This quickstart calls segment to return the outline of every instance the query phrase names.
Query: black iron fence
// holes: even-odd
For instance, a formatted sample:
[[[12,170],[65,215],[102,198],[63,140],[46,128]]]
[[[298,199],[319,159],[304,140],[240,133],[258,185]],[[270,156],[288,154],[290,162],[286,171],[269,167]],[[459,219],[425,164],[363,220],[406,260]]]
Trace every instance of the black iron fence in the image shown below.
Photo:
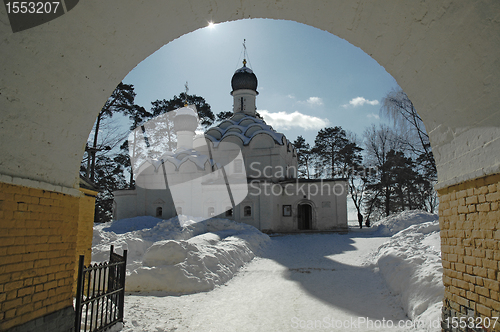
[[[113,246],[111,246],[109,263],[107,262],[91,265],[84,267],[84,255],[80,256],[77,284],[77,289],[75,309],[76,310],[75,331],[96,332],[103,331],[119,322],[123,322],[123,315],[127,250],[124,250],[123,256],[116,254]]]

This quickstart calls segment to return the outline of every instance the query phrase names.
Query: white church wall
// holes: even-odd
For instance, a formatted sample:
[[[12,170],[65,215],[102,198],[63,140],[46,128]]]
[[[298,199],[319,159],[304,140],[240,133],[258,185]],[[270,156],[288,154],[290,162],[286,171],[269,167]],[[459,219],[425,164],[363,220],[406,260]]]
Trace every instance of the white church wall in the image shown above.
[[[298,231],[297,211],[297,204],[301,199],[301,195],[290,195],[286,194],[280,196],[279,204],[278,208],[279,212],[279,216],[276,220],[276,228],[283,232],[291,232]],[[285,206],[289,207],[290,215],[285,216],[283,212]],[[290,186],[287,188],[291,188]]]
[[[274,148],[276,144],[272,136],[265,132],[261,132],[254,135],[249,144],[249,148],[250,150],[259,149]]]
[[[268,195],[262,194],[257,198],[259,198],[261,211],[261,230],[265,231],[269,231],[271,230],[276,231],[277,227],[277,221],[279,220],[279,216],[276,206],[279,205],[279,201],[280,197],[277,197],[273,195]],[[260,187],[261,191],[263,190],[262,184]]]
[[[254,178],[262,178],[275,181],[279,180],[285,177],[290,165],[294,165],[296,169],[296,162],[293,162],[291,157],[283,152],[281,146],[276,146],[278,147],[263,149],[250,149],[245,151],[245,164],[248,176]]]
[[[221,181],[214,184],[207,185],[203,185],[201,194],[198,190],[193,190],[190,197],[189,197],[193,203],[193,208],[197,209],[197,207],[202,205],[204,210],[197,210],[196,216],[213,217],[218,215],[225,214],[226,210],[232,206],[230,197],[226,185],[224,181]],[[234,197],[238,197],[239,193],[234,191]]]
[[[153,216],[166,219],[176,216],[175,208],[172,203],[172,199],[168,190],[160,189],[162,190],[147,190],[147,196],[146,194],[147,201],[143,203],[145,210],[145,215]],[[161,208],[161,214],[158,214],[158,208]]]
[[[247,223],[263,231],[284,232],[299,232],[298,209],[298,204],[309,204],[312,208],[311,230],[347,230],[347,200],[346,181],[341,180],[329,181],[310,181],[273,183],[269,181],[260,181],[254,180],[249,183],[249,196],[239,205],[235,216],[236,220]],[[252,210],[252,216],[244,216],[244,206],[250,206]],[[289,215],[283,212],[285,205]]]
[[[311,230],[332,230],[347,229],[346,182],[337,180],[338,181],[319,181],[297,182],[286,183],[282,185],[283,191],[280,202],[281,203],[279,221],[276,226],[281,231],[298,231],[298,204],[309,204],[313,207]],[[284,205],[290,206],[292,217],[284,215],[283,210]],[[279,189],[274,189],[274,194],[279,193]]]
[[[290,201],[289,197],[282,197],[278,206],[278,212],[279,216],[277,220],[279,221],[278,227],[281,229],[291,231],[298,231],[298,226],[296,218],[297,212],[297,205]],[[285,208],[286,206],[287,214],[284,213]]]
[[[137,216],[137,194],[136,190],[119,190],[114,192],[114,204],[113,219],[118,220]]]
[[[240,221],[253,226],[258,229],[261,229],[260,220],[260,215],[259,202],[257,197],[249,195],[244,201],[239,204],[239,221]]]
[[[344,186],[344,190],[345,194],[341,195],[335,196],[336,202],[336,216],[338,223],[337,222],[337,227],[341,228],[345,228],[347,230],[348,217],[347,204],[347,196],[348,186],[347,181],[343,181],[342,184]]]

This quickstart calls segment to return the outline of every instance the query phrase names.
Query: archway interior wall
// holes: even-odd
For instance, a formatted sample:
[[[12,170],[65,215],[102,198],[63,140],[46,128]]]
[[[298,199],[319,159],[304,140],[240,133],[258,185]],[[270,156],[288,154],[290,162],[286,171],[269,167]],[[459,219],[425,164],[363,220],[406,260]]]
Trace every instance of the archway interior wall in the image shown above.
[[[305,1],[225,0],[157,1],[108,0],[104,1],[82,1],[70,12],[46,24],[15,34],[10,29],[4,7],[0,5],[0,113],[0,182],[11,183],[0,188],[0,195],[5,198],[3,213],[8,212],[2,234],[7,234],[4,246],[20,237],[23,244],[9,247],[0,261],[8,269],[22,269],[10,251],[17,247],[32,260],[25,264],[40,264],[36,254],[55,252],[44,243],[40,249],[28,250],[24,244],[32,243],[23,238],[38,225],[52,225],[40,230],[46,232],[64,257],[63,261],[42,260],[49,265],[41,270],[57,273],[56,268],[63,263],[65,276],[42,288],[49,291],[65,278],[65,293],[58,295],[56,301],[33,312],[26,309],[38,302],[21,276],[7,281],[27,294],[22,307],[17,308],[7,301],[0,303],[5,316],[2,327],[7,328],[71,306],[71,296],[76,236],[70,232],[77,220],[78,204],[77,195],[78,171],[87,138],[98,112],[115,87],[135,65],[165,44],[184,34],[206,25],[207,21],[221,22],[247,18],[265,18],[293,20],[328,31],[361,48],[386,68],[412,100],[423,118],[430,136],[438,167],[440,186],[444,187],[485,174],[500,172],[499,115],[500,93],[500,27],[496,16],[500,9],[497,1],[467,2],[445,0],[404,2],[397,0],[362,1],[341,0]],[[461,221],[475,216],[470,209],[489,209],[481,220],[498,220],[498,200],[475,204],[475,189],[479,184],[472,180],[466,191],[467,197],[456,199],[450,191],[450,204],[458,204],[441,212],[442,228],[451,241],[467,241],[466,233],[447,232],[458,225],[450,213]],[[498,281],[482,276],[484,267],[471,266],[469,276],[478,282],[491,282],[486,289],[488,296],[479,297],[480,285],[471,294],[479,299],[479,303],[451,292],[447,292],[447,300],[466,301],[484,316],[495,312],[485,304],[497,294]],[[444,250],[451,274],[461,273],[458,254]],[[51,234],[60,228],[57,223],[65,223],[64,234]],[[498,256],[481,263],[498,262]],[[477,243],[493,243],[482,241],[478,234]],[[484,231],[480,224],[474,231]]]
[[[145,2],[111,0],[104,2],[82,2],[65,16],[35,28],[13,34],[5,21],[0,30],[4,46],[0,64],[2,68],[0,104],[3,113],[1,137],[3,143],[0,152],[5,161],[0,165],[0,174],[30,179],[67,187],[74,187],[85,143],[97,113],[118,82],[138,63],[166,43],[184,34],[206,25],[209,20],[217,22],[256,17],[294,20],[331,32],[359,46],[388,70],[413,100],[429,131],[439,171],[439,180],[444,186],[500,170],[499,136],[500,119],[497,108],[500,97],[498,79],[499,28],[493,17],[500,6],[494,2],[466,4],[447,1],[417,2],[410,6],[396,0],[380,2],[316,1],[315,6],[302,2],[244,1],[237,3],[231,1]]]

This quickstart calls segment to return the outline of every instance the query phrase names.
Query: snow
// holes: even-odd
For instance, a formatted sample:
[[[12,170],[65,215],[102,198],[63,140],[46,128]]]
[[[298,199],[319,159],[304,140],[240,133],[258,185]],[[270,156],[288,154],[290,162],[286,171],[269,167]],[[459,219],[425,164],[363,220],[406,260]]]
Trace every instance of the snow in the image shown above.
[[[439,320],[441,304],[444,294],[444,287],[442,283],[442,275],[443,271],[440,254],[439,223],[436,216],[422,211],[406,212],[381,220],[379,224],[377,233],[385,233],[389,230],[394,231],[399,220],[403,225],[413,224],[393,235],[388,241],[378,248],[374,256],[376,264],[392,293],[397,294],[408,317],[414,320]],[[433,220],[425,222],[426,219]]]
[[[235,117],[234,115],[231,119],[227,119],[216,127],[213,127],[207,130],[206,135],[214,144],[216,148],[221,140],[229,136],[235,136],[240,138],[244,145],[248,145],[255,136],[259,134],[266,134],[273,138],[275,142],[280,145],[284,145],[283,139],[284,135],[275,131],[272,127],[268,125],[261,119],[248,115]],[[260,130],[254,130],[249,133],[248,128],[258,126]],[[222,137],[219,139],[210,133],[216,131]],[[288,140],[286,140],[286,144],[289,144]],[[233,131],[237,128],[238,132]]]
[[[434,214],[425,211],[417,210],[410,210],[395,214],[390,216],[373,223],[372,227],[377,229],[377,234],[383,236],[391,236],[402,230],[407,228],[412,225],[438,220],[438,216]]]
[[[269,237],[251,226],[225,219],[210,219],[201,221],[182,216],[166,220],[150,217],[139,217],[120,220],[109,224],[95,226],[94,231],[92,261],[98,262],[106,260],[109,255],[109,247],[112,243],[118,253],[127,248],[128,254],[126,291],[163,291],[172,294],[185,294],[210,290],[228,281],[246,263],[252,260],[257,252],[269,241]]]
[[[118,332],[122,330],[123,328],[123,323],[121,322],[117,322],[116,324],[112,326],[108,329],[105,331],[110,332]]]
[[[250,226],[223,219],[212,219],[201,222],[185,217],[162,220],[150,217],[133,218],[95,227],[93,258],[108,259],[110,244],[129,250],[127,289],[143,291],[128,293],[125,298],[125,319],[122,331],[257,331],[326,330],[386,331],[440,331],[439,323],[443,294],[439,228],[436,216],[420,211],[411,211],[386,218],[377,223],[375,227],[358,229],[352,224],[348,234],[333,233],[281,235],[269,237]],[[393,323],[393,327],[376,327],[384,321]],[[333,328],[338,323],[349,324],[348,328]],[[399,231],[399,224],[407,226]]]

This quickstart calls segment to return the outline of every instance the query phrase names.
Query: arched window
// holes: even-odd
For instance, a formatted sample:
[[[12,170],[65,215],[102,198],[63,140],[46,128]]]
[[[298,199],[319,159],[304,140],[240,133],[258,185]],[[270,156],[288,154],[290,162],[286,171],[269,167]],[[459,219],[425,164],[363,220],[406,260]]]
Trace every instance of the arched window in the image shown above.
[[[208,216],[212,217],[213,215],[214,217],[215,213],[214,207],[209,207],[208,210]]]
[[[233,216],[233,209],[229,207],[226,207],[225,217],[226,215],[226,217],[230,217]]]
[[[162,207],[157,207],[156,210],[156,217],[161,217],[162,215]]]
[[[244,209],[244,214],[242,214],[246,217],[248,217],[252,215],[252,210],[251,206],[245,206]]]

